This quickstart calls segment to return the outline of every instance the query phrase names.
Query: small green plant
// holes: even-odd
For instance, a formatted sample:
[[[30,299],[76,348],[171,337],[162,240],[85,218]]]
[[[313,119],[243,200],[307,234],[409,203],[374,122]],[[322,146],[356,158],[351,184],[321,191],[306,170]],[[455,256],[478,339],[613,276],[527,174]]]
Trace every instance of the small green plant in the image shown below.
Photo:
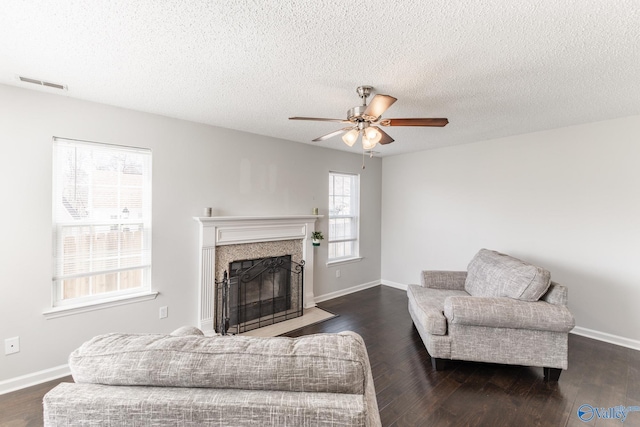
[[[315,240],[323,240],[324,238],[324,237],[321,231],[313,231],[311,234],[312,239]]]

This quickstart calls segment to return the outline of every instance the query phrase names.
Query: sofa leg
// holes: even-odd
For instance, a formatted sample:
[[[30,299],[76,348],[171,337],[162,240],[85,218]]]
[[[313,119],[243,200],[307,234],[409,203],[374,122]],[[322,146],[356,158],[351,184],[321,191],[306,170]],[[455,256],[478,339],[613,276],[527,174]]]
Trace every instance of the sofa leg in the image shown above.
[[[561,373],[563,369],[557,368],[551,368],[545,367],[543,368],[544,376],[544,380],[547,381],[558,381]]]
[[[446,360],[444,359],[431,357],[431,361],[433,369],[437,371],[441,371],[444,370]]]

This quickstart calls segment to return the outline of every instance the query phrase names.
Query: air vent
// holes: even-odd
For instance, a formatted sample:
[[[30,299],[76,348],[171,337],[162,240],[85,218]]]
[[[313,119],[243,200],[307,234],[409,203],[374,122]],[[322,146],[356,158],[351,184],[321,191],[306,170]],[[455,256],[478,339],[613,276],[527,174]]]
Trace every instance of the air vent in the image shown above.
[[[28,78],[23,76],[19,76],[19,80],[23,82],[30,83],[53,88],[63,90],[67,90],[66,86],[61,84],[49,82],[31,78]]]

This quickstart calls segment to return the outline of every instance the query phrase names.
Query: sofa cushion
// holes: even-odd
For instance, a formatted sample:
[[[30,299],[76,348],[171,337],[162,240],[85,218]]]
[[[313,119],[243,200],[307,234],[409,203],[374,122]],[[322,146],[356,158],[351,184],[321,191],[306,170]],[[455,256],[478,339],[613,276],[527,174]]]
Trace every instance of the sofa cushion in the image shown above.
[[[415,308],[414,313],[423,329],[430,334],[435,335],[447,335],[447,320],[443,313],[445,299],[450,296],[468,296],[467,292],[459,290],[425,288],[417,285],[409,285],[407,291],[409,302]]]
[[[465,283],[465,289],[471,296],[502,297],[507,297],[525,301],[537,301],[547,290],[550,284],[550,273],[546,270],[501,253],[485,249],[481,249],[470,262],[467,269],[467,277]]]
[[[61,383],[44,396],[43,403],[44,426],[171,426],[194,427],[217,426],[380,426],[379,414],[368,414],[362,396],[358,395],[323,393],[301,393],[284,391],[228,390],[197,388],[145,387],[139,386],[117,387],[94,384],[83,384]]]
[[[294,338],[279,337],[269,338],[242,336],[175,336],[151,334],[110,334],[98,336],[85,343],[70,355],[69,364],[74,380],[78,383],[92,383],[110,385],[139,385],[181,387],[206,387],[254,390],[269,390],[363,394],[368,366],[365,346],[360,336],[351,332],[342,334],[320,334]]]

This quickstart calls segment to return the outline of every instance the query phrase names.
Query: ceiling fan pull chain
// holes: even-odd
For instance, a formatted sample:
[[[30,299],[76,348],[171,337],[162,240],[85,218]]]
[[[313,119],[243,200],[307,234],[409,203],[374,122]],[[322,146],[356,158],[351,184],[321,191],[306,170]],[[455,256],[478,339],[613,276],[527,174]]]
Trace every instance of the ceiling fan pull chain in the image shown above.
[[[365,151],[363,148],[362,161],[362,168],[364,171],[365,167]]]

